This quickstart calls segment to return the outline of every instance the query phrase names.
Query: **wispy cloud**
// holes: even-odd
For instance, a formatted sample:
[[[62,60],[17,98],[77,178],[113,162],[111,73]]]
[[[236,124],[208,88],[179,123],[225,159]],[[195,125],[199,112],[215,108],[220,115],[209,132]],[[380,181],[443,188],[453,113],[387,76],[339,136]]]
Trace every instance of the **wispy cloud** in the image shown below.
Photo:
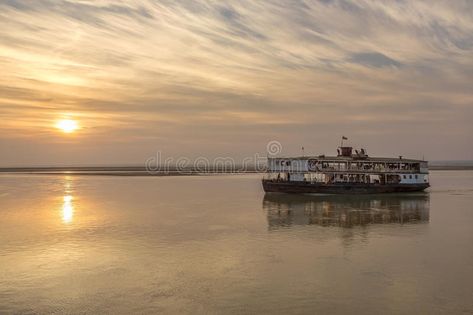
[[[101,150],[122,150],[127,140],[133,142],[134,153],[121,155],[125,161],[141,161],[150,148],[167,147],[173,154],[186,154],[187,150],[215,153],[219,150],[208,143],[234,142],[233,154],[241,150],[258,150],[270,137],[319,144],[313,149],[328,150],[340,133],[349,133],[384,153],[381,138],[389,139],[406,134],[415,135],[397,145],[404,154],[417,154],[419,149],[437,158],[473,158],[471,145],[473,102],[473,3],[469,1],[386,1],[363,0],[303,1],[187,1],[35,0],[4,0],[0,4],[0,117],[4,123],[0,127],[2,143],[9,145],[30,138],[54,151],[63,140],[57,139],[50,127],[62,114],[79,117],[83,128],[75,147],[88,150],[91,161],[101,156]],[[418,148],[426,137],[435,137],[438,143]],[[15,161],[13,152],[9,158],[0,158],[0,164]],[[107,141],[110,146],[93,145],[94,141]],[[193,146],[181,146],[193,137]],[[442,145],[448,145],[450,153],[441,150]],[[39,159],[47,161],[46,155]]]

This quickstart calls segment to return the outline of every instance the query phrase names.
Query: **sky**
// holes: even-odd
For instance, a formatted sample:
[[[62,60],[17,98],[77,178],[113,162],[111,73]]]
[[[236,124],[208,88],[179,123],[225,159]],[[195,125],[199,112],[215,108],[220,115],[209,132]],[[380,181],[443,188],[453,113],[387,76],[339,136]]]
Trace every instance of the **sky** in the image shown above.
[[[465,0],[428,1],[314,0],[256,1],[120,0],[0,0],[0,166],[55,165],[100,165],[141,164],[158,152],[166,157],[232,157],[239,159],[259,153],[265,154],[268,141],[280,141],[283,155],[299,154],[303,145],[307,154],[335,154],[342,135],[349,137],[348,143],[356,147],[365,147],[372,156],[402,156],[435,160],[472,160],[473,154],[473,1]],[[72,133],[63,133],[55,127],[60,119],[73,119],[80,128]]]

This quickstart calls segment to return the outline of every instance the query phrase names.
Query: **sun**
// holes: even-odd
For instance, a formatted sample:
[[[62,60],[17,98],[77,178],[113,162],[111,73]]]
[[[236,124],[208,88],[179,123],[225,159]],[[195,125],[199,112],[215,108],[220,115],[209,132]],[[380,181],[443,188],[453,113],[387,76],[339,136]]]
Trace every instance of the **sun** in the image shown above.
[[[77,130],[79,126],[78,125],[77,121],[69,119],[62,119],[64,120],[59,120],[56,124],[56,128],[60,129],[62,132],[67,133],[71,133]]]

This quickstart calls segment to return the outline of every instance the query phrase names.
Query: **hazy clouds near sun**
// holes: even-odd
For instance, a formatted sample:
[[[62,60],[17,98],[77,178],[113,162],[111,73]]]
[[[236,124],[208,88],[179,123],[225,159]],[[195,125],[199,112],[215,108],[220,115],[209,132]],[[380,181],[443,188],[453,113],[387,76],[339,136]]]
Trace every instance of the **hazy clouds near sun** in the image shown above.
[[[366,146],[370,152],[382,155],[400,154],[431,159],[473,159],[473,1],[371,1],[367,0],[313,1],[183,1],[38,0],[34,1],[4,0],[0,2],[0,165],[27,164],[75,164],[140,163],[159,149],[167,156],[243,156],[264,151],[267,142],[274,139],[282,142],[286,154],[299,153],[300,146],[313,153],[333,153],[341,135],[349,136],[354,144]],[[66,136],[54,130],[54,122],[65,116],[76,118],[83,128],[73,136]]]

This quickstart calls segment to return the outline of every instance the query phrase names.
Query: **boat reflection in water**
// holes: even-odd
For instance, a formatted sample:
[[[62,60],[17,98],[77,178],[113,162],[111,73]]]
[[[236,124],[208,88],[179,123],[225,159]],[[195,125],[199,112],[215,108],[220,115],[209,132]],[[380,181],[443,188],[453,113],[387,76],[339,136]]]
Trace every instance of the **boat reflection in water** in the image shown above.
[[[266,194],[263,201],[263,208],[267,214],[269,229],[276,229],[280,227],[287,227],[297,225],[311,225],[349,227],[373,224],[401,224],[425,222],[429,222],[429,193],[416,193],[412,194],[364,195],[302,195],[280,194]]]

